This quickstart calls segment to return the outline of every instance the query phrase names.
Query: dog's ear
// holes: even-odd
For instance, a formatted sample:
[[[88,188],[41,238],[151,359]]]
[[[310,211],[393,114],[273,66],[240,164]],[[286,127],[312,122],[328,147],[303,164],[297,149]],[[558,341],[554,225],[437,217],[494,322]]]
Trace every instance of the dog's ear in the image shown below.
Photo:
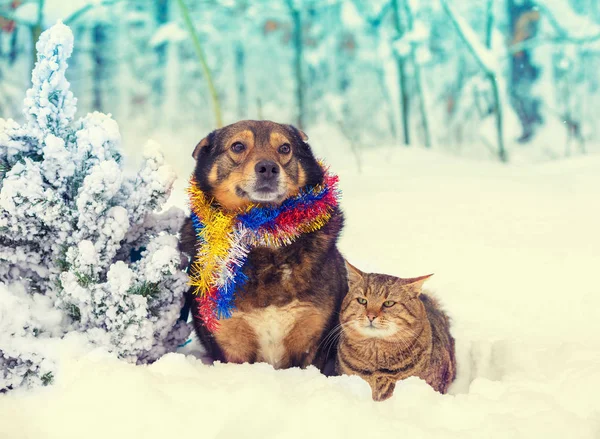
[[[193,159],[197,161],[203,148],[210,148],[211,143],[215,142],[214,141],[215,135],[215,131],[213,131],[207,136],[199,142],[198,143],[194,149],[194,151],[191,156],[195,158]]]
[[[303,142],[307,142],[309,138],[308,137],[303,131],[299,129],[292,125],[288,125],[292,131],[293,131],[300,137]]]
[[[210,135],[201,140],[196,146],[193,151],[192,156],[197,161],[201,151],[201,150],[209,145],[209,139]]]

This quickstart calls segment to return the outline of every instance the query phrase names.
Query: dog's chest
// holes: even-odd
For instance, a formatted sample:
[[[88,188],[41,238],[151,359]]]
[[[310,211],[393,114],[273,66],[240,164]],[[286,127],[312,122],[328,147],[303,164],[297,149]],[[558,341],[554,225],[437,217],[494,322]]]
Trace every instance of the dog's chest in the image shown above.
[[[312,361],[309,355],[314,355],[320,335],[332,310],[333,298],[329,289],[320,283],[315,284],[315,277],[313,271],[316,255],[297,244],[280,251],[261,248],[253,251],[249,257],[245,273],[248,279],[243,288],[236,296],[235,310],[231,318],[220,322],[220,327],[215,336],[227,361],[243,362],[248,361],[266,362],[277,368],[283,368]]]
[[[266,362],[277,368],[286,354],[286,338],[295,327],[296,322],[301,321],[303,316],[312,309],[312,305],[295,300],[285,306],[270,306],[248,312],[235,313],[243,319],[252,329],[256,336],[257,348],[257,361],[262,362]]]

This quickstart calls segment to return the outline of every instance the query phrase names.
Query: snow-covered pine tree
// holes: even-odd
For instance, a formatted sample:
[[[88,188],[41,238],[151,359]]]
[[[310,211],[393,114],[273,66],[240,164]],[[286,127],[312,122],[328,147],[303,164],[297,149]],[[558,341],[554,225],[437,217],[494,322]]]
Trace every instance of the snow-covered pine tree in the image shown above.
[[[123,168],[118,125],[106,114],[92,113],[75,122],[76,103],[65,75],[74,37],[68,27],[59,23],[42,34],[37,44],[38,60],[32,75],[32,86],[25,99],[26,124],[0,119],[0,392],[26,383],[47,382],[52,375],[52,366],[41,348],[43,338],[62,336],[70,331],[84,332],[91,342],[105,347],[127,360],[137,362],[152,361],[174,348],[189,335],[188,325],[178,320],[188,277],[180,270],[181,256],[177,246],[177,232],[185,216],[181,210],[173,208],[161,214],[156,213],[166,201],[175,177],[154,145],[146,146],[144,163],[137,175],[128,175]]]

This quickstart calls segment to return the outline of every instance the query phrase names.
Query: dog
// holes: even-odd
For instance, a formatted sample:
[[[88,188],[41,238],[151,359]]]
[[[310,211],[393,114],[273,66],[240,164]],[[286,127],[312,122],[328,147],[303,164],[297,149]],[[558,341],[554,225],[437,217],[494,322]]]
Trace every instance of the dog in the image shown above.
[[[341,302],[348,289],[345,261],[336,246],[344,221],[342,212],[336,208],[327,224],[317,231],[304,234],[291,244],[279,248],[257,247],[249,253],[243,272],[249,279],[236,291],[235,310],[230,318],[219,320],[219,329],[210,333],[199,316],[199,306],[193,298],[193,288],[188,292],[188,302],[191,306],[195,330],[211,358],[222,362],[243,363],[266,362],[276,368],[305,367],[312,364],[324,372],[327,362],[337,354],[335,343],[329,343],[328,337],[336,326]],[[212,132],[198,143],[192,155],[196,162],[194,173],[195,182],[204,193],[214,200],[215,206],[226,211],[239,211],[251,204],[266,205],[279,205],[305,188],[323,183],[324,172],[312,153],[306,134],[294,127],[269,121],[247,121],[238,122]],[[195,253],[196,237],[192,223],[188,218],[181,231],[181,247],[192,259]],[[193,270],[193,259],[189,268]]]

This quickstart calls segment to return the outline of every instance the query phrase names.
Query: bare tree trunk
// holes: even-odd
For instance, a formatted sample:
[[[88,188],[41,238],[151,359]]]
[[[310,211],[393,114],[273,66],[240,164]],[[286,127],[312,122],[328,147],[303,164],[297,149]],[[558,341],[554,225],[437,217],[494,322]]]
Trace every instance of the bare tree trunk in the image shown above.
[[[167,60],[167,51],[169,43],[165,42],[165,43],[158,45],[155,49],[157,57],[157,65],[158,73],[154,81],[155,98],[156,98],[158,102],[156,102],[155,108],[161,108],[160,103],[164,100],[165,86],[165,68]],[[155,3],[155,9],[156,25],[158,29],[169,21],[169,0],[157,0]]]
[[[429,122],[428,117],[425,93],[423,87],[422,75],[421,70],[415,55],[414,50],[411,50],[411,61],[413,65],[414,73],[414,84],[416,93],[419,98],[419,110],[421,118],[424,140],[425,147],[431,147],[431,139]],[[409,0],[404,0],[404,8],[407,20],[407,27],[409,32],[413,30],[413,25],[414,19]]]
[[[10,65],[14,64],[17,58],[18,52],[18,36],[19,28],[15,27],[12,32],[11,37],[10,44],[9,57],[8,57]]]
[[[495,109],[496,125],[499,159],[505,163],[508,159],[506,154],[504,137],[503,108],[501,104],[501,97],[496,76],[496,72],[487,72],[487,75],[490,81],[492,87]],[[492,49],[494,22],[495,22],[494,5],[494,0],[486,0],[488,1],[486,13],[486,46],[488,49]]]
[[[296,89],[297,119],[297,125],[300,129],[304,128],[305,120],[305,104],[304,87],[303,64],[303,52],[302,29],[302,23],[301,14],[299,10],[294,7],[293,0],[287,0],[287,4],[291,15],[293,26],[294,63],[294,71],[296,79]]]
[[[482,52],[489,51],[489,47],[482,45],[479,41],[475,39],[476,34],[464,20],[456,14],[449,4],[447,0],[440,0],[443,7],[450,19],[460,38],[462,39],[489,81],[492,89],[494,104],[494,111],[496,118],[496,123],[498,150],[498,156],[501,162],[508,162],[508,157],[505,146],[504,139],[503,110],[502,99],[498,82],[498,67],[491,63],[488,59],[491,55],[484,57]],[[493,29],[494,18],[493,16],[493,8],[488,7],[488,14],[492,15],[487,17],[487,22],[488,26],[487,33],[491,33]],[[491,42],[491,36],[486,36],[486,41]]]
[[[393,102],[386,86],[385,79],[385,73],[382,67],[376,70],[377,74],[377,81],[382,91],[388,111],[386,112],[388,120],[389,128],[393,138],[397,138],[397,132],[396,125],[393,108]]]
[[[245,51],[243,45],[240,41],[237,41],[235,48],[236,79],[237,87],[237,112],[239,118],[247,118],[248,114],[247,113],[248,108],[247,99],[247,93],[245,71]]]
[[[536,128],[542,121],[539,108],[540,104],[539,99],[532,97],[531,90],[533,85],[539,75],[539,69],[534,65],[532,60],[531,49],[524,49],[511,54],[510,96],[512,104],[520,120],[522,127],[522,132],[519,141],[526,142],[530,140],[534,134]],[[523,43],[536,35],[539,12],[535,3],[530,0],[521,1],[507,0],[508,15],[509,19],[512,45]]]
[[[404,142],[405,146],[410,144],[409,115],[409,96],[406,82],[406,70],[405,59],[400,54],[396,53],[395,55],[398,74],[398,82],[400,101],[400,114],[403,130]],[[397,37],[400,38],[404,35],[405,31],[402,23],[400,13],[399,0],[392,0],[394,24],[397,32]]]
[[[262,102],[260,98],[257,98],[256,102],[257,110],[257,119],[259,120],[263,120],[264,118],[263,113]]]
[[[37,50],[36,45],[39,38],[43,30],[44,9],[45,5],[45,0],[38,0],[38,11],[36,24],[31,27],[32,45],[32,60],[31,71],[35,66],[37,59]]]
[[[206,60],[198,34],[194,26],[190,16],[189,10],[186,5],[184,0],[178,0],[178,2],[184,22],[191,37],[196,54],[204,74],[211,96],[215,118],[216,127],[219,128],[223,127],[222,112],[217,91],[213,81],[212,74]]]
[[[92,109],[99,111],[104,111],[102,87],[102,82],[105,75],[105,61],[104,56],[106,36],[106,30],[104,24],[98,22],[92,29],[92,70],[92,83],[93,91]]]

